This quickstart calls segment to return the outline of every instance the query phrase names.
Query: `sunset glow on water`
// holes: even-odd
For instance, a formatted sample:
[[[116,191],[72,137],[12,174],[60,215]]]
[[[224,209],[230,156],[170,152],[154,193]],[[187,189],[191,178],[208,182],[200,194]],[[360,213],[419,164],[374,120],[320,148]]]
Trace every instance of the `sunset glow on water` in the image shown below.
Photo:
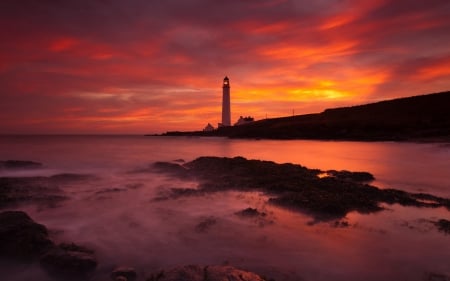
[[[450,0],[319,0],[257,0],[235,1],[199,0],[109,0],[95,1],[2,0],[0,6],[0,276],[7,281],[97,281],[174,281],[170,273],[179,270],[197,271],[199,280],[283,281],[377,281],[381,280],[450,281],[450,110]],[[220,279],[225,264],[233,269]]]
[[[269,195],[259,192],[228,191],[192,196],[163,199],[174,188],[196,188],[198,183],[191,180],[182,180],[147,169],[154,161],[192,160],[201,155],[236,156],[302,164],[310,168],[370,171],[376,178],[374,184],[383,187],[398,188],[413,192],[423,192],[449,197],[449,179],[446,168],[449,164],[449,146],[437,144],[416,144],[298,141],[271,141],[231,140],[218,138],[122,137],[70,137],[1,137],[1,153],[5,158],[28,159],[44,163],[44,168],[25,172],[2,172],[0,176],[46,176],[64,173],[88,173],[96,177],[77,182],[61,183],[61,187],[69,199],[52,206],[33,204],[19,206],[34,219],[49,228],[51,237],[57,241],[72,241],[95,249],[99,264],[96,277],[107,276],[114,265],[132,265],[142,278],[158,268],[189,264],[231,264],[279,280],[397,280],[402,278],[410,280],[427,280],[436,274],[449,275],[448,259],[450,251],[447,235],[438,231],[431,222],[441,218],[449,218],[449,211],[445,209],[430,209],[386,205],[386,210],[371,214],[350,213],[340,221],[318,221],[306,214],[268,204]],[[35,276],[34,280],[48,280],[37,266],[9,267],[8,280],[23,281]],[[262,218],[241,218],[234,213],[250,207],[267,214]],[[426,165],[417,159],[427,159]]]

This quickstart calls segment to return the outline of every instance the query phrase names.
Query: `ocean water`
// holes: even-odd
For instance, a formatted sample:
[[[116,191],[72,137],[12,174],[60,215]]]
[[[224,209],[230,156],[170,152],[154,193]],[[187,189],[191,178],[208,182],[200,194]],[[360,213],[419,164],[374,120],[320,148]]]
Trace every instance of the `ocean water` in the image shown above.
[[[94,177],[78,182],[61,183],[61,188],[69,199],[53,206],[34,204],[23,205],[16,208],[26,211],[33,219],[49,228],[52,239],[59,242],[74,242],[95,249],[99,264],[94,280],[108,280],[108,274],[115,265],[135,266],[141,281],[152,272],[161,268],[191,264],[230,264],[278,280],[449,280],[450,276],[450,236],[436,230],[432,222],[442,218],[450,219],[450,212],[446,209],[423,209],[393,205],[381,212],[373,214],[349,213],[345,219],[349,227],[335,227],[334,222],[313,223],[310,216],[267,204],[268,196],[258,192],[221,192],[207,195],[156,200],[167,195],[171,188],[196,188],[197,182],[171,178],[147,168],[156,161],[192,160],[200,156],[243,156],[247,158],[296,163],[310,168],[361,171],[368,171],[376,177],[373,185],[383,188],[394,188],[414,192],[424,192],[450,198],[450,146],[446,144],[427,144],[380,142],[364,142],[245,140],[233,140],[217,138],[120,136],[1,136],[0,141],[0,159],[30,160],[44,163],[43,168],[34,170],[0,171],[0,177],[49,176],[64,173],[90,174]],[[0,269],[9,280],[52,280],[36,265],[7,265],[0,263]],[[255,208],[268,214],[264,219],[243,219],[234,213],[249,207]]]

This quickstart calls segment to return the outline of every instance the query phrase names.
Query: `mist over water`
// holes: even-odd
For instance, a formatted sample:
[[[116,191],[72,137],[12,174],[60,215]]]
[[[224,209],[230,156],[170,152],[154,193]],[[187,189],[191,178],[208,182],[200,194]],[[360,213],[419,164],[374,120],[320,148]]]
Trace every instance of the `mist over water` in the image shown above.
[[[58,242],[73,242],[93,248],[99,261],[98,278],[103,280],[115,265],[128,265],[136,268],[141,278],[162,267],[191,264],[231,264],[280,280],[425,280],[434,274],[450,275],[450,249],[449,236],[437,231],[430,221],[442,218],[450,219],[450,213],[445,209],[422,209],[387,205],[388,210],[368,215],[353,213],[347,215],[348,227],[334,227],[332,222],[313,222],[312,217],[267,204],[268,196],[257,192],[220,192],[188,197],[166,198],[172,188],[196,188],[197,182],[177,179],[157,173],[148,167],[155,161],[193,160],[200,156],[243,156],[247,158],[300,164],[310,168],[361,171],[368,171],[376,177],[375,186],[396,188],[412,192],[425,192],[450,198],[450,147],[442,144],[381,143],[308,141],[234,140],[218,138],[187,138],[124,136],[18,136],[14,137],[0,137],[0,160],[12,159],[37,161],[45,164],[41,169],[16,171],[0,170],[0,177],[49,176],[62,173],[85,174],[94,176],[82,180],[61,182],[60,187],[69,198],[53,206],[30,204],[17,208],[25,211],[36,221],[48,227],[52,239]],[[47,280],[46,275],[33,265],[12,267],[0,264],[7,272],[8,280]],[[235,213],[249,207],[268,214],[264,219],[238,217]]]

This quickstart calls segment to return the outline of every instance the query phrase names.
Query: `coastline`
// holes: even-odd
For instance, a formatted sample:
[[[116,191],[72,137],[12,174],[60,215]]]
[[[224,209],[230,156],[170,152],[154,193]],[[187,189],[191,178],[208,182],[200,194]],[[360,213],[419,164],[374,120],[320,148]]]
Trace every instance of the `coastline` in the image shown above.
[[[339,240],[343,248],[352,247],[355,238],[373,243],[382,243],[381,247],[393,246],[395,259],[403,258],[401,251],[413,249],[412,241],[420,236],[423,251],[447,240],[449,221],[448,210],[439,203],[443,198],[425,194],[437,194],[432,191],[409,190],[405,192],[399,189],[386,192],[370,187],[372,178],[366,173],[325,170],[327,166],[306,164],[310,167],[324,167],[322,171],[288,163],[295,161],[278,159],[276,162],[228,158],[203,158],[191,161],[191,146],[182,144],[175,137],[171,146],[162,138],[160,142],[166,144],[154,150],[144,150],[151,142],[142,137],[137,149],[123,151],[121,155],[126,156],[139,152],[144,156],[134,159],[116,175],[125,180],[110,185],[111,159],[109,155],[101,164],[109,167],[103,172],[89,176],[81,174],[42,174],[48,162],[4,162],[4,166],[15,169],[19,166],[35,171],[36,178],[26,178],[20,175],[14,180],[4,180],[15,197],[9,197],[17,206],[4,206],[3,210],[13,209],[20,210],[23,203],[38,206],[38,211],[28,207],[24,209],[35,222],[44,224],[52,234],[56,230],[65,232],[52,237],[56,246],[43,263],[53,271],[52,264],[67,256],[78,255],[89,257],[91,250],[95,250],[98,267],[93,274],[97,277],[85,280],[108,280],[111,273],[134,275],[128,270],[116,270],[115,266],[134,267],[139,281],[155,277],[161,270],[172,273],[172,259],[163,252],[178,252],[166,242],[166,237],[172,242],[182,240],[175,247],[182,247],[186,240],[192,245],[182,249],[179,254],[187,251],[189,255],[183,259],[176,259],[177,270],[193,263],[195,271],[226,263],[230,265],[279,280],[313,280],[315,265],[304,259],[298,273],[302,278],[282,279],[283,274],[289,271],[289,260],[284,260],[285,266],[276,263],[278,272],[258,268],[259,262],[243,262],[239,253],[245,250],[250,258],[259,259],[262,252],[253,252],[252,247],[259,249],[268,247],[266,255],[281,256],[287,248],[271,246],[285,241],[287,246],[293,243],[302,250],[310,244]],[[114,222],[119,223],[128,217],[132,220],[105,229],[106,233],[123,232],[119,240],[113,241],[105,256],[105,245],[83,235],[83,231],[91,231]],[[448,272],[437,267],[426,267],[427,254],[418,266],[404,261],[403,266],[414,266],[414,273],[429,276],[450,276]],[[145,236],[139,249],[145,259],[152,261],[148,264],[139,260],[128,261],[127,243]],[[305,253],[320,261],[333,260],[342,254],[325,246]],[[162,164],[144,166],[152,152],[171,147],[185,147],[170,154],[157,154]],[[83,211],[72,208],[71,223],[84,225],[83,230],[77,227],[66,228],[68,216],[59,219],[57,213],[70,214],[70,205],[87,209]],[[91,217],[92,210],[112,219],[85,224]],[[108,151],[119,153],[119,148],[136,146],[136,139],[131,139],[127,146],[122,141]],[[372,171],[376,177],[379,173],[367,166],[353,165],[349,171]],[[207,152],[211,155],[220,150],[208,149],[209,140],[205,140],[199,153]],[[395,233],[404,231],[413,238],[399,241]],[[258,151],[262,142],[250,142],[241,152],[251,147]],[[349,280],[360,280],[349,267],[346,272]],[[125,213],[119,209],[125,206],[131,207],[137,212]],[[155,228],[154,222],[161,215],[164,223]],[[78,186],[87,188],[82,196],[76,189],[69,189]],[[445,261],[449,254],[433,252]],[[350,144],[351,151],[358,154],[357,144]],[[88,138],[82,147],[92,147],[92,141]],[[88,152],[83,162],[97,156]],[[390,153],[387,161],[402,155]],[[289,240],[290,235],[304,237],[299,240]],[[233,256],[229,252],[237,242],[238,246]],[[159,236],[164,245],[155,249]],[[208,255],[211,251],[219,253],[215,259]],[[86,270],[92,267],[93,261],[89,258]],[[322,150],[325,143],[318,143],[316,147]],[[405,211],[409,213],[408,217],[398,217]],[[271,258],[264,257],[265,264],[270,264]],[[319,179],[318,175],[325,172],[329,175]],[[382,223],[392,224],[395,219],[395,229]],[[231,142],[218,140],[219,145]],[[47,158],[26,158],[33,161]],[[300,158],[294,163],[306,163]],[[346,167],[341,161],[336,167]],[[72,169],[60,172],[80,172]],[[68,138],[70,146],[73,149],[73,141]],[[290,228],[284,236],[279,233]],[[223,237],[225,230],[232,233]],[[153,187],[156,193],[147,193]],[[301,193],[305,187],[310,193]],[[74,158],[65,155],[69,162]],[[390,147],[398,147],[402,145],[386,145]],[[381,218],[374,223],[373,217]],[[98,143],[104,147],[102,138]],[[369,182],[354,182],[358,179]],[[164,212],[155,217],[155,212]],[[363,251],[372,251],[364,246]],[[218,243],[225,246],[218,249]],[[404,173],[406,180],[410,174]],[[196,258],[192,258],[194,248]],[[326,155],[313,155],[320,158]],[[162,177],[168,180],[157,181]],[[290,253],[301,259],[296,253]]]
[[[161,135],[174,136],[219,136],[231,138],[254,139],[275,139],[279,140],[288,139],[327,140],[368,141],[430,142],[450,142],[450,112],[447,107],[450,102],[450,91],[445,92],[388,100],[369,104],[347,107],[327,109],[320,113],[309,114],[258,120],[240,125],[220,127],[210,131],[175,131],[167,132]]]

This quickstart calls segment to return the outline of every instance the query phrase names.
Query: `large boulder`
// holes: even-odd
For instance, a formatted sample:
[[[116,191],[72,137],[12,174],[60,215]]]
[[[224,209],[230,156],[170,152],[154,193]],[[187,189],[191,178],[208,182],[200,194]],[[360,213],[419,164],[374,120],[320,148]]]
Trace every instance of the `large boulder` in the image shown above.
[[[25,260],[32,260],[40,256],[54,246],[52,242],[48,238],[48,233],[46,227],[33,221],[27,214],[21,211],[6,211],[1,213],[0,214],[0,256],[16,259]]]
[[[54,247],[43,255],[40,260],[41,265],[51,276],[63,277],[66,279],[81,279],[85,278],[94,271],[97,265],[96,259],[92,250],[77,245],[72,243],[73,244],[61,244],[56,247]]]
[[[153,276],[148,280],[152,281],[265,281],[260,276],[254,273],[238,269],[234,267],[230,266],[209,266],[189,265],[187,266],[179,267],[169,270],[160,272],[160,273]]]

